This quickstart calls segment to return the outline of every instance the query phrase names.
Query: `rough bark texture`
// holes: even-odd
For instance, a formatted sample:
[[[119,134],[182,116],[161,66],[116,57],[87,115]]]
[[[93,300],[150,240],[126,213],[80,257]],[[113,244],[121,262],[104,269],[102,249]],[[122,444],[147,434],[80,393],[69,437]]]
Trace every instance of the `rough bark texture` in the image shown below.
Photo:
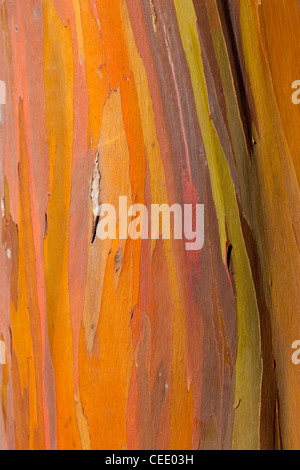
[[[300,447],[299,418],[300,370],[291,362],[291,345],[299,333],[300,258],[299,254],[300,106],[293,106],[291,85],[299,76],[300,40],[300,12],[297,0],[1,0],[0,77],[7,90],[0,109],[0,185],[2,228],[0,252],[0,334],[6,350],[6,365],[1,365],[0,448],[16,449],[294,449]],[[102,202],[118,205],[119,195],[127,195],[129,204],[205,204],[205,246],[199,253],[186,251],[182,240],[100,240],[95,236],[94,206]]]

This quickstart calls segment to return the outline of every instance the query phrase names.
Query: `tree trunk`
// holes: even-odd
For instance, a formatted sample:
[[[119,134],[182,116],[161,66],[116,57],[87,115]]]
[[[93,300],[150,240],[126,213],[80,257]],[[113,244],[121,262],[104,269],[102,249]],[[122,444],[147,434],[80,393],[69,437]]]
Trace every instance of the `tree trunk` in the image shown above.
[[[0,189],[2,217],[0,318],[1,362],[0,448],[8,449],[300,449],[299,421],[300,371],[292,361],[292,345],[299,335],[300,258],[299,253],[300,108],[295,101],[295,80],[300,80],[299,61],[300,6],[297,0],[1,0],[0,65]],[[123,216],[117,213],[117,238],[99,238],[100,204],[110,204],[119,209],[119,196],[127,197],[128,206],[140,203],[150,211],[151,204],[188,205],[204,205],[204,247],[189,251],[185,240],[150,236],[146,239],[119,236]]]

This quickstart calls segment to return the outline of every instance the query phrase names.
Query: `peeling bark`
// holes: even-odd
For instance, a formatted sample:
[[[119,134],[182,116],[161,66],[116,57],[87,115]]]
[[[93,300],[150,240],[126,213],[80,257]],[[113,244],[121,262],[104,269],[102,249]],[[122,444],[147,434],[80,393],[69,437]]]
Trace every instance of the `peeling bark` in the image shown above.
[[[300,444],[298,400],[300,375],[290,356],[299,330],[299,292],[300,266],[299,246],[300,108],[292,102],[292,84],[299,78],[300,14],[298,0],[1,0],[0,65],[0,126],[1,270],[0,317],[1,363],[0,448],[12,449],[298,449]],[[99,205],[106,203],[118,207],[119,196],[127,196],[128,206],[141,203],[150,211],[151,204],[205,204],[205,245],[200,251],[186,251],[184,240],[98,239]]]

